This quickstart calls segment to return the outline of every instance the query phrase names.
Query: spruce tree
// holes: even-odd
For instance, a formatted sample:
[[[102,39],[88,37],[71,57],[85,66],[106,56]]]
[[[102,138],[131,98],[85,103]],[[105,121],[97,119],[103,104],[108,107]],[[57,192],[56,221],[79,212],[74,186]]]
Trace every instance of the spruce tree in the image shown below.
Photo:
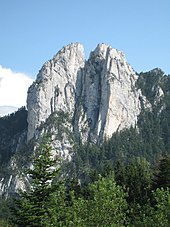
[[[47,143],[40,146],[38,150],[38,156],[34,158],[33,163],[33,168],[28,169],[27,173],[29,176],[31,183],[29,191],[20,192],[20,197],[15,203],[15,208],[13,211],[14,216],[12,222],[18,226],[53,226],[53,223],[57,221],[63,209],[64,205],[64,195],[65,191],[63,183],[56,180],[59,175],[60,171],[59,166],[59,160],[54,159],[51,153],[52,149],[51,144]]]
[[[170,188],[170,155],[165,155],[163,159],[161,159],[159,165],[158,169],[158,173],[154,175],[156,176],[155,181],[155,188]]]

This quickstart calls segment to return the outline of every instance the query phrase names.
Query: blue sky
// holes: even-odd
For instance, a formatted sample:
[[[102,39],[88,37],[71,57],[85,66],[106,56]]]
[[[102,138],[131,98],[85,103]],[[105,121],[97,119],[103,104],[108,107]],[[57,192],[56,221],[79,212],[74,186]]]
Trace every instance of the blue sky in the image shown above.
[[[137,72],[147,71],[157,67],[161,68],[166,74],[170,74],[170,0],[144,0],[140,1],[134,0],[0,0],[0,65],[5,68],[10,69],[15,72],[19,72],[24,73],[35,80],[37,74],[43,63],[50,59],[64,46],[73,42],[79,42],[84,45],[86,57],[87,58],[91,50],[95,49],[98,43],[107,43],[113,47],[123,51],[128,61]]]
[[[158,66],[166,73],[170,74],[170,0],[144,0],[140,1],[134,0],[45,0],[0,0],[0,27],[1,31],[0,40],[0,65],[11,69],[17,72],[23,72],[28,74],[34,78],[44,62],[52,58],[55,53],[65,45],[74,42],[81,42],[84,46],[87,58],[90,51],[94,49],[98,43],[104,42],[124,52],[127,59],[132,66],[137,71],[146,71]]]

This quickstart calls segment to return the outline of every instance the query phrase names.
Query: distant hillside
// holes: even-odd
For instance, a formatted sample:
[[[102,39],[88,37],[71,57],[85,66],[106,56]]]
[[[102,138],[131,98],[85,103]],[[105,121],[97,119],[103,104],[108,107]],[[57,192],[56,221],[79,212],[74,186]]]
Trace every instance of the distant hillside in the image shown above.
[[[18,108],[13,106],[0,106],[0,117],[2,117],[6,115],[11,114],[13,112],[17,111]]]

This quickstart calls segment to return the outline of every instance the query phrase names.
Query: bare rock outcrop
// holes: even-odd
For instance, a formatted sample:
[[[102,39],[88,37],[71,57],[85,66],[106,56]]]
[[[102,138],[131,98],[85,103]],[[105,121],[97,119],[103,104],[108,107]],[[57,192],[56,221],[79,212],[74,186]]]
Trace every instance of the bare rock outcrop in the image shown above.
[[[75,100],[75,95],[76,89],[75,87],[78,74],[81,69],[84,65],[84,50],[82,45],[78,43],[74,43],[65,47],[56,54],[53,59],[44,64],[38,75],[36,80],[28,90],[27,104],[28,112],[28,134],[27,139],[29,140],[35,135],[36,131],[40,124],[46,120],[54,111],[61,110],[72,113],[74,112]]]
[[[47,119],[53,112],[62,110],[69,113],[73,119],[72,124],[73,131],[77,138],[84,140],[90,140],[94,142],[101,142],[104,136],[109,137],[116,131],[135,125],[138,116],[140,112],[140,103],[139,96],[141,96],[141,92],[135,88],[137,76],[135,72],[126,60],[122,52],[115,49],[105,44],[99,44],[95,50],[90,55],[89,59],[85,62],[83,46],[78,43],[74,43],[65,47],[51,60],[44,64],[38,75],[36,80],[30,88],[29,87],[27,102],[28,108],[28,134],[27,139],[29,140],[35,135],[37,130],[41,123],[46,121]]]

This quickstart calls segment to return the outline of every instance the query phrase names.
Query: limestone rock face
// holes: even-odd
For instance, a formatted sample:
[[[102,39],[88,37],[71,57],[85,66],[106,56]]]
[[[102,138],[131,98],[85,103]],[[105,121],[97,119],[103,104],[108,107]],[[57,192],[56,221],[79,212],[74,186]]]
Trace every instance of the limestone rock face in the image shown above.
[[[75,88],[76,82],[79,72],[84,65],[84,50],[82,45],[78,43],[74,43],[65,47],[56,54],[53,59],[44,64],[38,75],[36,80],[28,90],[27,104],[28,112],[28,134],[27,139],[30,140],[35,134],[37,127],[43,122],[55,111],[62,109],[63,111],[72,113],[74,112],[75,98],[75,94],[76,90]]]
[[[36,133],[37,128],[40,126],[41,122],[45,122],[50,115],[56,111],[62,110],[71,114],[72,118],[72,126],[75,136],[84,140],[89,139],[94,142],[101,142],[104,136],[109,137],[116,131],[134,125],[140,112],[140,105],[139,96],[141,96],[141,92],[135,88],[137,76],[135,72],[127,62],[122,52],[112,48],[108,45],[104,44],[99,44],[95,50],[90,55],[89,59],[85,62],[83,46],[78,43],[74,43],[65,47],[51,60],[44,64],[38,75],[36,80],[29,89],[27,101],[28,111],[28,134],[27,139],[30,140]]]
[[[83,142],[90,141],[98,144],[102,143],[104,137],[110,138],[115,131],[127,128],[136,124],[137,118],[141,111],[140,100],[142,99],[145,107],[146,99],[135,85],[137,80],[137,76],[135,72],[127,62],[122,52],[115,49],[105,44],[99,44],[94,51],[92,51],[87,62],[84,57],[84,50],[82,45],[78,43],[73,43],[63,48],[55,55],[53,59],[44,64],[42,68],[39,72],[36,80],[31,86],[28,91],[27,102],[28,115],[27,119],[28,123],[28,128],[23,135],[23,142],[18,140],[17,151],[22,150],[22,144],[29,144],[34,147],[34,142],[41,143],[43,135],[50,132],[52,135],[52,147],[58,149],[54,149],[54,155],[59,155],[63,161],[70,161],[72,157],[75,138]],[[20,188],[24,188],[29,183],[27,178],[22,178],[21,170],[16,166],[22,166],[14,156],[11,160],[10,169],[11,175],[0,179],[0,195],[4,193],[11,194]],[[161,98],[163,91],[159,88],[156,96]],[[32,146],[31,151],[35,150]],[[26,132],[27,134],[27,143],[26,140]]]
[[[116,130],[120,130],[131,126],[135,124],[137,120],[137,117],[140,112],[140,100],[139,102],[140,91],[136,91],[135,84],[137,77],[135,72],[132,68],[127,62],[122,52],[112,48],[105,44],[100,44],[90,55],[89,59],[86,63],[84,68],[84,72],[82,75],[81,94],[79,94],[79,98],[83,101],[83,107],[86,117],[84,122],[78,121],[79,126],[87,121],[88,123],[87,130],[88,128],[88,135],[93,142],[102,141],[104,136],[111,137]],[[80,119],[81,117],[80,112],[78,114]]]

